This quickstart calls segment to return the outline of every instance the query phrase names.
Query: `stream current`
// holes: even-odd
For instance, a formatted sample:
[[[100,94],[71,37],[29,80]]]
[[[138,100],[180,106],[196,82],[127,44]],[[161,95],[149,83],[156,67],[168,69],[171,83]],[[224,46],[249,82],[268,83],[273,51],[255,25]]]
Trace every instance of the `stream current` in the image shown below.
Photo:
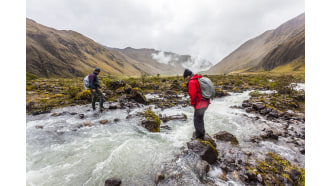
[[[155,185],[155,176],[161,169],[163,163],[171,161],[176,153],[180,153],[182,147],[190,140],[194,131],[193,120],[194,109],[190,106],[186,107],[177,106],[164,110],[152,108],[155,113],[169,116],[179,114],[186,114],[188,119],[184,121],[173,120],[160,124],[169,126],[172,130],[161,129],[161,133],[151,133],[140,125],[141,117],[135,116],[126,120],[128,114],[133,115],[138,112],[142,112],[150,106],[140,106],[142,107],[128,111],[124,109],[111,110],[101,113],[89,110],[92,105],[66,107],[52,110],[52,113],[34,116],[26,115],[26,185],[62,185],[96,185],[103,186],[106,179],[116,177],[122,179],[122,185]],[[253,117],[255,115],[245,113],[244,110],[231,108],[235,105],[241,105],[243,101],[249,98],[249,91],[242,93],[233,93],[229,96],[213,99],[205,114],[205,130],[211,136],[220,131],[226,131],[236,136],[242,146],[252,152],[256,151],[263,152],[275,152],[289,160],[297,160],[304,167],[304,156],[297,153],[288,147],[270,142],[263,142],[257,147],[253,147],[245,141],[250,137],[258,134],[267,125],[264,119],[252,120],[242,114]],[[211,167],[208,176],[218,179],[219,168]],[[221,181],[215,182],[219,185],[240,185],[240,183],[229,180],[228,183]],[[92,127],[77,127],[87,121],[92,123]],[[105,119],[110,122],[103,125],[98,122]],[[54,113],[63,113],[67,113],[59,116],[50,116]],[[84,119],[79,118],[79,114],[85,114]],[[147,95],[146,98],[151,98],[155,95]],[[199,183],[193,179],[191,183]],[[69,113],[78,113],[73,116]]]

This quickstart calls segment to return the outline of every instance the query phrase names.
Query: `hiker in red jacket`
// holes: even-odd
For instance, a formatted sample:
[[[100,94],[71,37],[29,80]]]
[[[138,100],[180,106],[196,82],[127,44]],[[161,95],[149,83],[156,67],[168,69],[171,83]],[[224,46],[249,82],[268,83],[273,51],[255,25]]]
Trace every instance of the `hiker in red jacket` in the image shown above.
[[[185,69],[185,70],[183,75],[184,79],[188,81],[187,86],[189,95],[191,100],[190,101],[195,110],[194,113],[194,123],[196,138],[198,138],[204,140],[205,131],[204,126],[204,115],[207,108],[210,103],[209,99],[206,100],[202,99],[201,90],[199,85],[198,78],[202,78],[202,76],[200,75],[194,75],[189,69]]]

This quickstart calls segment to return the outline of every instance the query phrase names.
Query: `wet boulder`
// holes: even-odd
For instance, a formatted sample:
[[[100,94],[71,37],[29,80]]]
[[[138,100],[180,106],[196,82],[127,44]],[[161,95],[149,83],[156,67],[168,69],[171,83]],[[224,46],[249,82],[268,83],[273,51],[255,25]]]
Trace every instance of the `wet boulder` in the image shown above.
[[[264,103],[262,102],[256,102],[252,103],[252,105],[253,109],[257,110],[261,110],[265,108],[266,107]]]
[[[204,140],[210,142],[216,149],[217,146],[213,138],[207,133],[204,135]],[[192,139],[196,139],[196,135],[195,132],[193,132]]]
[[[232,145],[237,146],[239,143],[236,137],[230,133],[229,133],[225,131],[221,131],[217,133],[213,136],[216,140],[225,141],[231,142]]]
[[[244,100],[246,101],[243,101],[242,106],[244,108],[253,106],[251,104],[251,102],[250,104],[248,100]]]
[[[156,176],[155,181],[157,185],[158,183],[165,179],[165,175],[160,173],[159,172]]]
[[[105,124],[109,121],[105,119],[106,120],[102,120],[101,119],[100,124]]]
[[[229,95],[227,92],[218,88],[215,88],[215,97],[221,97]]]
[[[103,186],[117,186],[121,185],[121,180],[117,178],[109,178],[111,179],[107,179],[105,182],[105,185]]]
[[[160,128],[167,130],[171,130],[172,128],[167,125],[163,125],[165,126],[160,126]]]
[[[219,154],[215,147],[208,141],[204,141],[199,139],[195,139],[187,143],[188,149],[192,150],[195,153],[200,156],[200,158],[204,160],[210,164],[215,163],[218,157],[218,153]]]
[[[201,179],[203,177],[209,172],[210,169],[210,166],[208,162],[204,160],[199,160],[197,163],[196,167],[197,173]]]
[[[245,112],[250,113],[254,111],[255,110],[251,107],[246,107],[245,110]]]
[[[120,109],[121,108],[121,104],[119,103],[110,103],[109,108],[109,109],[113,110],[114,109]]]
[[[281,136],[282,136],[282,132],[281,131],[274,128],[270,128],[268,129],[264,129],[260,136],[261,137],[265,139],[273,139],[278,140],[278,137]]]
[[[169,116],[163,115],[165,116],[160,115],[160,119],[164,122],[166,122],[172,120],[177,120],[186,121],[187,119],[187,115],[183,114],[179,115],[181,114],[176,114],[178,115],[173,115]]]
[[[159,118],[153,111],[149,110],[148,110],[142,115],[143,117],[141,124],[144,127],[151,132],[160,132],[160,124],[161,122]]]
[[[133,88],[132,90],[131,88],[131,92],[129,98],[134,100],[138,103],[145,104],[147,104],[147,100],[145,96],[143,95],[142,91],[141,91],[137,88]]]
[[[26,109],[28,112],[32,111],[36,103],[32,101],[28,102],[26,105]]]
[[[48,113],[52,112],[50,110],[42,111],[39,110],[39,111],[32,112],[32,115],[38,115]]]
[[[83,122],[83,126],[88,127],[90,127],[94,124],[90,123],[92,122],[87,121]]]
[[[118,80],[114,81],[111,81],[106,83],[107,87],[111,90],[116,90],[121,87],[123,87],[127,84],[122,80]]]
[[[57,112],[54,113],[50,116],[56,116],[54,117],[59,116],[63,115],[63,113],[55,113]]]

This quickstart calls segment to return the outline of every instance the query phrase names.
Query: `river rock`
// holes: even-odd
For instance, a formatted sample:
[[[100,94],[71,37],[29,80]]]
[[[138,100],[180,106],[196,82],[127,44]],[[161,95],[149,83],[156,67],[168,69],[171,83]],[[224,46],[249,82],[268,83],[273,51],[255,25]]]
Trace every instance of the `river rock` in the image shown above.
[[[109,109],[113,110],[114,109],[120,109],[121,108],[121,104],[119,103],[112,103],[109,105]]]
[[[294,169],[293,168],[290,172],[290,177],[294,183],[297,183],[298,180],[301,175],[301,174],[298,170]]]
[[[207,133],[204,135],[204,140],[210,142],[216,149],[217,146],[213,138]],[[192,139],[196,139],[196,135],[195,132],[193,132]]]
[[[86,116],[84,114],[79,114],[80,119],[82,119]]]
[[[64,114],[62,113],[55,113],[57,112],[54,113],[50,116],[60,116]]]
[[[109,178],[111,179],[107,179],[105,182],[105,185],[103,186],[117,186],[121,185],[121,180],[117,178]]]
[[[156,176],[155,181],[157,185],[160,181],[161,181],[165,179],[165,175],[160,173],[159,172]]]
[[[199,160],[197,163],[196,167],[198,175],[201,177],[205,176],[209,171],[210,170],[210,166],[208,162],[204,160]]]
[[[102,120],[101,119],[100,124],[105,124],[109,121],[105,119],[106,120]]]
[[[91,122],[87,121],[86,120],[83,124],[83,126],[86,126],[91,127],[93,124]]]
[[[208,141],[204,141],[199,139],[195,139],[190,142],[187,143],[188,149],[190,149],[204,160],[211,164],[216,162],[218,155],[219,154],[215,147],[209,142]]]
[[[32,111],[35,104],[35,102],[31,101],[26,105],[26,109],[28,112]]]
[[[237,146],[239,143],[236,137],[233,135],[225,131],[221,131],[215,134],[214,135],[213,137],[218,140],[223,141],[228,141],[232,143],[230,144]]]
[[[147,111],[143,114],[143,118],[141,122],[141,125],[151,132],[160,132],[160,124],[161,122],[159,118],[153,111],[149,110]]]
[[[177,114],[177,115],[166,116],[165,114],[165,116],[161,116],[160,119],[164,122],[166,122],[170,120],[177,120],[186,121],[187,119],[187,115],[183,114],[179,115],[181,114]]]
[[[253,108],[257,110],[261,110],[265,108],[266,107],[264,103],[262,102],[254,102],[252,105]]]
[[[134,100],[138,103],[140,103],[146,105],[147,103],[146,97],[144,96],[142,92],[137,90],[138,89],[132,89],[131,92],[130,98]]]
[[[226,172],[222,172],[222,174],[220,174],[219,178],[225,181],[228,181],[227,174]]]
[[[170,129],[172,128],[167,125],[163,125],[165,126],[160,126],[160,128],[168,130],[172,130]]]
[[[39,125],[36,125],[35,128],[38,129],[43,129],[43,126]]]
[[[273,111],[269,112],[268,116],[275,117],[273,118],[278,118],[278,112],[275,110],[271,110]]]
[[[260,136],[265,139],[269,138],[272,139],[278,140],[278,137],[281,136],[282,136],[282,132],[279,130],[272,128],[268,129],[264,129]]]
[[[38,111],[32,112],[32,115],[38,115],[52,112],[49,110],[45,110],[47,111]]]
[[[245,108],[245,110],[248,114],[249,113],[253,111],[253,108],[252,107],[249,107]]]

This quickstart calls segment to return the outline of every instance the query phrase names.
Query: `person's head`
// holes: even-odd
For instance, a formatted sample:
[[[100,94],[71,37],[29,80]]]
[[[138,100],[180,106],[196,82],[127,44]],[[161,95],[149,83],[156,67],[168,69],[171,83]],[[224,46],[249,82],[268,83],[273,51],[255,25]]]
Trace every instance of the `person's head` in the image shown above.
[[[96,67],[94,70],[95,73],[99,74],[100,72],[100,68]]]
[[[192,75],[192,71],[188,69],[185,69],[184,73],[183,74],[184,79],[186,80],[190,79]]]

